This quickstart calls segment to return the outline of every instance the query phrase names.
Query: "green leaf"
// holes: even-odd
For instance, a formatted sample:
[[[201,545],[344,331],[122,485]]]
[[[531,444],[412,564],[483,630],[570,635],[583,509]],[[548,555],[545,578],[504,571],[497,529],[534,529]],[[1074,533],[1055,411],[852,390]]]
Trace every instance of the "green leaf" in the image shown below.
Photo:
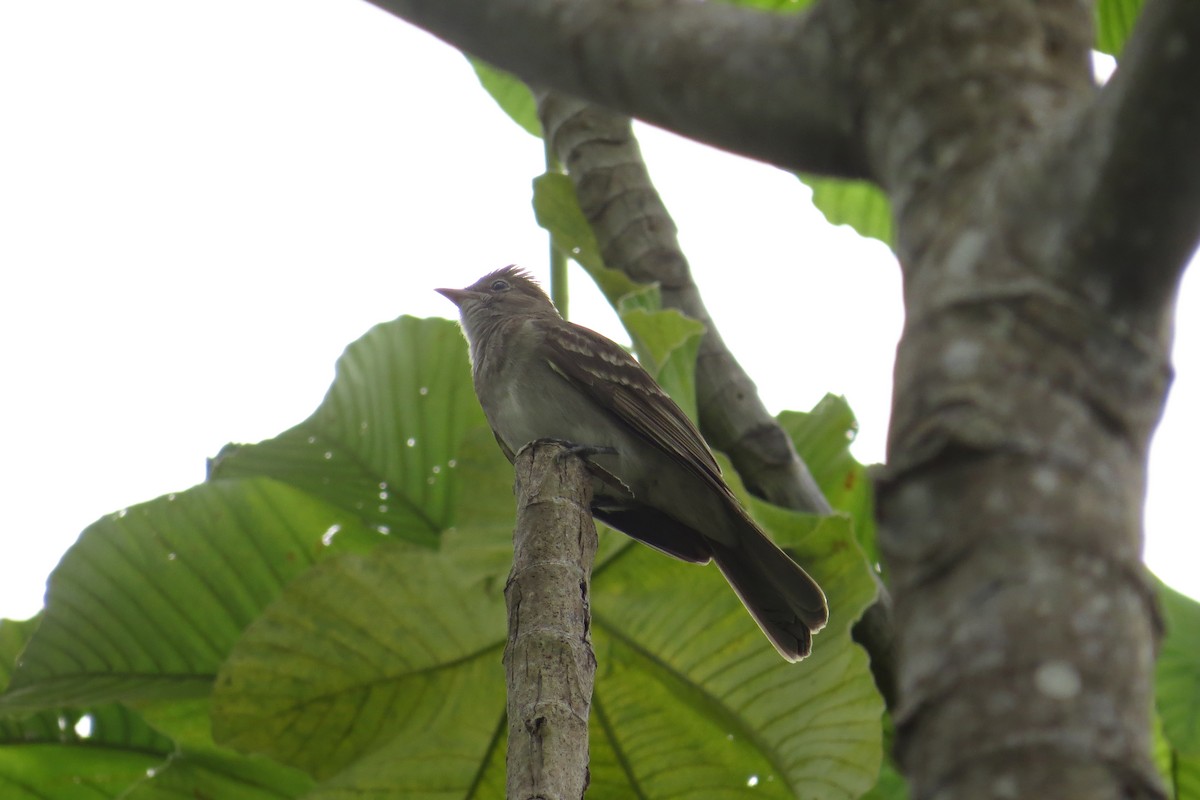
[[[799,179],[811,188],[813,204],[825,217],[831,225],[848,225],[861,235],[879,240],[890,246],[894,246],[893,220],[889,201],[882,191],[874,184],[864,181],[851,181],[800,174]]]
[[[303,773],[258,756],[244,756],[219,747],[213,742],[209,697],[182,700],[161,700],[138,703],[138,709],[143,719],[158,731],[171,736],[174,746],[169,760],[134,786],[122,800],[141,800],[204,797],[234,800],[274,800],[297,797],[310,790],[314,782]]]
[[[471,64],[482,86],[491,96],[505,113],[518,125],[532,135],[539,138],[543,136],[541,123],[537,113],[536,102],[528,86],[515,76],[491,66],[482,60],[468,56],[468,60]]]
[[[1190,757],[1200,757],[1200,604],[1164,585],[1160,585],[1160,598],[1165,619],[1167,632],[1159,654],[1156,675],[1156,704],[1162,721],[1164,734],[1175,752]]]
[[[850,641],[848,628],[875,591],[844,519],[817,520],[776,511],[767,520],[822,582],[839,613],[817,639],[817,653],[800,666],[781,662],[715,568],[681,564],[640,545],[626,545],[594,572],[593,633],[599,664],[592,718],[592,785],[589,798],[675,795],[707,799],[752,792],[746,781],[757,775],[756,797],[788,796],[802,785],[806,798],[855,798],[875,782],[880,756],[879,718],[881,707],[862,652]],[[480,584],[459,560],[464,544],[445,552],[386,548],[327,560],[293,582],[238,644],[214,690],[214,728],[224,743],[304,769],[319,778],[310,798],[503,796],[504,704],[500,658],[505,639],[502,587]]]
[[[874,587],[844,518],[818,520],[756,503],[755,512],[824,586],[835,612],[829,626],[816,639],[813,655],[800,665],[787,664],[772,650],[716,569],[674,562],[644,547],[630,547],[598,570],[594,580],[593,633],[600,667],[593,710],[593,789],[596,797],[660,796],[856,798],[875,782],[881,758],[879,724],[882,706],[869,673],[866,656],[849,638],[849,625],[874,597]]]
[[[5,619],[0,619],[0,691],[6,688],[12,673],[12,669],[18,657],[40,622],[40,615],[28,620],[20,621]]]
[[[909,792],[906,780],[895,768],[890,762],[885,760],[880,772],[879,778],[875,786],[860,798],[860,800],[908,800]]]
[[[354,514],[362,524],[418,544],[436,546],[442,530],[452,523],[463,482],[452,479],[463,437],[474,428],[487,427],[471,384],[466,346],[456,324],[446,319],[418,319],[407,316],[376,326],[349,347],[338,361],[335,380],[322,403],[310,418],[280,436],[256,445],[227,447],[213,462],[209,472],[213,478],[236,478],[263,475],[283,481]]]
[[[74,727],[80,716],[79,712],[55,709],[32,715],[22,714],[6,718],[0,717],[0,743],[57,742],[74,737]],[[40,621],[40,616],[24,621],[0,620],[0,690],[6,689],[18,657],[27,644]]]
[[[400,759],[427,779],[470,782],[470,763],[480,761],[505,704],[500,657],[505,639],[504,613],[500,598],[467,586],[452,558],[411,548],[383,547],[366,557],[354,553],[328,560],[295,581],[243,637],[222,670],[213,695],[213,735],[224,744],[246,752],[259,752],[323,779],[343,771],[380,749],[387,750],[381,765]],[[415,796],[395,788],[398,796]]]
[[[692,419],[696,418],[694,374],[696,354],[705,329],[702,323],[687,317],[677,310],[663,310],[658,285],[639,285],[623,273],[604,266],[591,228],[579,207],[574,188],[567,176],[548,172],[534,181],[534,207],[539,224],[550,233],[555,247],[582,266],[594,280],[618,313],[631,338],[641,364],[651,373]]]
[[[206,753],[183,748],[150,728],[138,714],[115,704],[82,712],[58,712],[61,723],[50,738],[32,736],[0,741],[0,796],[7,798],[86,798],[98,800],[117,797],[127,800],[218,798],[225,800],[275,800],[300,796],[312,783],[303,775],[262,759],[250,759],[210,747]],[[78,721],[86,723],[76,730]]]
[[[342,772],[321,783],[305,800],[445,800],[460,798],[505,800],[504,766],[506,741],[499,726],[493,730],[491,738],[482,742],[474,723],[460,736],[453,718],[445,718],[423,732],[413,725],[380,749],[369,754]],[[494,720],[497,715],[488,713],[496,704],[490,703],[485,707],[463,708],[451,697],[454,713],[463,717],[479,712]],[[489,676],[482,665],[478,663],[463,668],[464,680],[473,673],[486,680]]]
[[[379,535],[362,530],[348,514],[285,485],[265,479],[205,484],[109,515],[88,527],[51,575],[42,620],[24,652],[5,695],[0,698],[0,711],[81,706],[116,700],[193,697],[205,694],[217,669],[243,629],[292,577],[305,570],[327,549],[321,538],[337,530],[339,545]]]
[[[116,705],[108,705],[94,709],[59,709],[15,716],[0,720],[0,796],[7,798],[85,798],[98,800],[117,796],[128,786],[142,779],[147,771],[164,763],[174,749],[173,743],[150,728],[132,711]],[[35,619],[26,622],[0,621],[0,657],[6,679],[9,666],[31,638],[39,620]]]
[[[160,754],[137,752],[116,752],[103,748],[64,747],[59,745],[33,744],[20,747],[0,747],[0,795],[7,800],[109,800],[120,796],[127,787],[144,777],[146,771],[162,764],[163,758]]]
[[[347,350],[330,393],[309,423],[261,446],[225,450],[213,471],[238,480],[219,480],[106,517],[89,528],[52,576],[47,608],[40,623],[0,624],[0,653],[10,665],[33,630],[37,630],[0,710],[54,709],[0,723],[5,742],[20,742],[20,750],[7,761],[12,776],[36,772],[40,758],[56,760],[95,786],[87,771],[119,776],[102,797],[160,798],[205,796],[251,800],[298,797],[314,785],[306,775],[258,756],[241,756],[213,745],[206,693],[219,666],[244,628],[289,581],[327,554],[370,551],[382,539],[376,529],[398,520],[385,511],[380,478],[400,473],[398,499],[406,513],[442,509],[445,517],[427,525],[458,524],[447,533],[448,543],[474,538],[456,551],[472,555],[463,571],[494,602],[504,584],[495,575],[508,567],[497,539],[508,540],[512,519],[511,468],[499,453],[474,399],[462,338],[453,322],[403,319],[378,328]],[[383,402],[381,429],[395,421],[390,442],[346,445],[347,431],[375,422],[373,403]],[[136,704],[142,715],[116,705],[89,705],[113,698]],[[429,488],[439,475],[468,490]],[[132,749],[140,755],[133,770],[120,769]],[[40,741],[55,744],[51,757],[30,746]],[[275,471],[293,486],[254,476]],[[80,719],[91,723],[91,733],[75,733]],[[81,747],[105,756],[77,759]],[[425,397],[444,400],[429,412]],[[461,462],[447,454],[452,439]],[[425,440],[408,445],[414,430]]]
[[[534,180],[533,206],[538,224],[551,234],[553,246],[563,254],[580,264],[595,281],[613,307],[617,308],[625,296],[648,289],[619,271],[605,266],[594,234],[579,205],[574,188],[569,177],[558,173],[545,173]],[[656,301],[654,309],[661,307]],[[657,295],[657,287],[651,290]]]
[[[1169,796],[1174,800],[1200,800],[1200,756],[1191,755],[1185,756],[1177,754],[1172,760],[1169,778],[1172,791]]]
[[[856,537],[872,563],[881,563],[875,536],[873,495],[866,469],[851,454],[849,448],[858,429],[857,419],[843,397],[827,395],[808,413],[785,411],[778,416],[779,423],[791,438],[798,453],[809,468],[823,493],[835,509],[849,515],[853,521]]]
[[[111,703],[94,709],[63,708],[31,714],[18,714],[0,721],[0,796],[6,798],[104,798],[115,797],[165,763],[175,750],[174,743],[151,728],[133,711]],[[30,639],[39,621],[35,619],[26,622],[0,621],[0,655],[6,680],[9,666]]]
[[[1100,0],[1095,6],[1096,49],[1110,55],[1119,56],[1140,14],[1144,0]]]
[[[706,329],[703,324],[673,309],[654,312],[634,308],[620,313],[620,318],[631,336],[641,364],[693,420],[697,419],[694,372],[699,345]]]
[[[619,315],[624,315],[633,312],[643,312],[652,314],[662,310],[661,290],[657,283],[649,284],[637,284],[631,282],[628,290],[617,298],[613,304]]]
[[[484,426],[474,430],[464,440],[455,477],[472,490],[461,495],[453,525],[443,534],[440,551],[454,562],[464,583],[480,586],[484,591],[501,596],[512,561],[512,535],[515,521],[514,470],[501,453],[490,428]]]
[[[196,798],[210,798],[224,800],[287,800],[305,795],[313,786],[312,780],[300,772],[283,767],[263,758],[251,758],[217,751],[191,752],[185,750],[177,753],[160,769],[156,769],[124,794],[120,795],[121,800],[192,800]]]

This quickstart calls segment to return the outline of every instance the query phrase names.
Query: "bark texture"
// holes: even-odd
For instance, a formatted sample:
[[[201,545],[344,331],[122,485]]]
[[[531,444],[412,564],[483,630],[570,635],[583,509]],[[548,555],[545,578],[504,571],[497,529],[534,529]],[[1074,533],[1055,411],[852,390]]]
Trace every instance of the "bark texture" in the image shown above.
[[[506,762],[508,800],[579,800],[588,786],[588,721],[596,663],[590,641],[590,575],[597,545],[596,531],[589,509],[591,490],[584,463],[559,444],[534,442],[520,452],[515,463],[518,502],[513,565],[505,590],[509,636],[504,655],[507,685],[508,749]]]
[[[882,542],[893,579],[900,666],[897,753],[919,797],[1042,796],[1081,798],[1158,797],[1163,793],[1150,757],[1153,663],[1159,628],[1153,595],[1141,564],[1141,518],[1148,444],[1168,389],[1170,303],[1186,249],[1141,276],[1146,305],[1118,288],[1130,268],[1118,250],[1099,254],[1086,245],[1091,225],[1075,230],[1079,215],[1103,195],[1101,162],[1071,163],[1110,132],[1090,124],[1106,102],[1091,84],[1082,42],[1091,41],[1086,9],[1063,2],[1042,8],[1022,3],[909,3],[905,17],[873,28],[840,7],[861,38],[864,135],[879,179],[893,201],[905,278],[906,326],[897,355],[887,474],[877,490]],[[1192,226],[1182,237],[1195,243],[1197,208],[1191,203]],[[1109,221],[1134,236],[1119,215]]]
[[[915,797],[1162,798],[1151,757],[1152,671],[1160,624],[1140,560],[1147,446],[1168,389],[1172,306],[1182,270],[1200,235],[1200,8],[1196,0],[1149,0],[1114,80],[1099,90],[1090,77],[1091,8],[1081,1],[831,0],[795,16],[673,0],[597,3],[586,0],[380,0],[380,4],[539,86],[565,92],[782,166],[874,180],[892,200],[905,285],[906,328],[898,350],[887,468],[879,483],[877,505],[895,602],[900,704],[895,710],[897,752]],[[603,246],[647,265],[656,259],[605,221],[623,206],[640,207],[645,227],[671,228],[644,191],[614,192],[599,186],[608,197],[589,212]]]

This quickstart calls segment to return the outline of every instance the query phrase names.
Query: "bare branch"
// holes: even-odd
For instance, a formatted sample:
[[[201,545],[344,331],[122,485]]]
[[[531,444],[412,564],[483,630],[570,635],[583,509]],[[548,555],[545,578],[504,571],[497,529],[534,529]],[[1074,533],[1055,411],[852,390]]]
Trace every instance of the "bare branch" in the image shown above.
[[[515,462],[518,503],[513,565],[506,588],[509,636],[504,655],[508,692],[507,798],[582,797],[588,784],[588,720],[596,663],[590,640],[590,573],[598,543],[589,508],[591,490],[584,463],[557,444],[534,442],[522,449]]]
[[[555,89],[646,120],[704,142],[791,169],[849,177],[865,177],[865,165],[857,149],[851,95],[839,82],[832,39],[820,10],[807,14],[777,14],[718,3],[700,3],[687,0],[637,0],[621,3],[600,3],[584,0],[373,0],[374,4],[535,85]]]
[[[1200,236],[1200,4],[1191,0],[1150,0],[1128,45],[1120,67],[1091,110],[1078,120],[1056,176],[1083,193],[1067,200],[1078,204],[1066,235],[1077,244],[1076,271],[1095,278],[1098,271],[1110,277],[1109,297],[1096,297],[1104,304],[1132,308],[1140,304],[1153,315],[1173,301],[1178,282]]]

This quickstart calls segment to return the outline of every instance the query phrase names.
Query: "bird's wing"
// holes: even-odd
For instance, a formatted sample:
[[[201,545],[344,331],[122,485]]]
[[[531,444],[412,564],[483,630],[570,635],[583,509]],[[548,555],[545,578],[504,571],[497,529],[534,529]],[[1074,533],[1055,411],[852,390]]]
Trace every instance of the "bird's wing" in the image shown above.
[[[675,460],[724,493],[729,493],[716,460],[693,423],[682,410],[632,357],[616,344],[589,329],[557,321],[545,326],[547,344],[545,356],[551,368],[647,441],[665,452]]]

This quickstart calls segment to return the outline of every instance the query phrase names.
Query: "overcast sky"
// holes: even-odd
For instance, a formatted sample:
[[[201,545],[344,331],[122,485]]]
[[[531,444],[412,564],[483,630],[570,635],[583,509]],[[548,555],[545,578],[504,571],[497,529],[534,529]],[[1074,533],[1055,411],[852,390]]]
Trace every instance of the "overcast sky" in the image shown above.
[[[322,399],[341,349],[375,323],[403,314],[451,316],[452,308],[432,288],[465,285],[492,268],[515,262],[546,275],[546,240],[530,212],[530,180],[542,171],[542,144],[510,123],[479,88],[465,60],[449,47],[357,0],[220,0],[199,5],[163,0],[0,2],[0,318],[8,444],[0,469],[6,545],[0,564],[0,616],[24,618],[39,609],[46,576],[83,528],[100,515],[202,481],[205,460],[227,442],[266,439],[304,419]],[[644,128],[639,132],[650,169],[674,217],[710,311],[772,409],[807,409],[826,392],[845,394],[860,417],[859,459],[883,459],[893,352],[902,322],[898,270],[886,247],[824,224],[800,183],[785,173]],[[1147,521],[1149,565],[1176,587],[1200,597],[1190,475],[1200,439],[1191,409],[1200,408],[1200,291],[1194,269],[1180,305],[1174,396],[1155,445]],[[620,329],[581,271],[575,271],[572,312],[576,320],[617,337]]]

